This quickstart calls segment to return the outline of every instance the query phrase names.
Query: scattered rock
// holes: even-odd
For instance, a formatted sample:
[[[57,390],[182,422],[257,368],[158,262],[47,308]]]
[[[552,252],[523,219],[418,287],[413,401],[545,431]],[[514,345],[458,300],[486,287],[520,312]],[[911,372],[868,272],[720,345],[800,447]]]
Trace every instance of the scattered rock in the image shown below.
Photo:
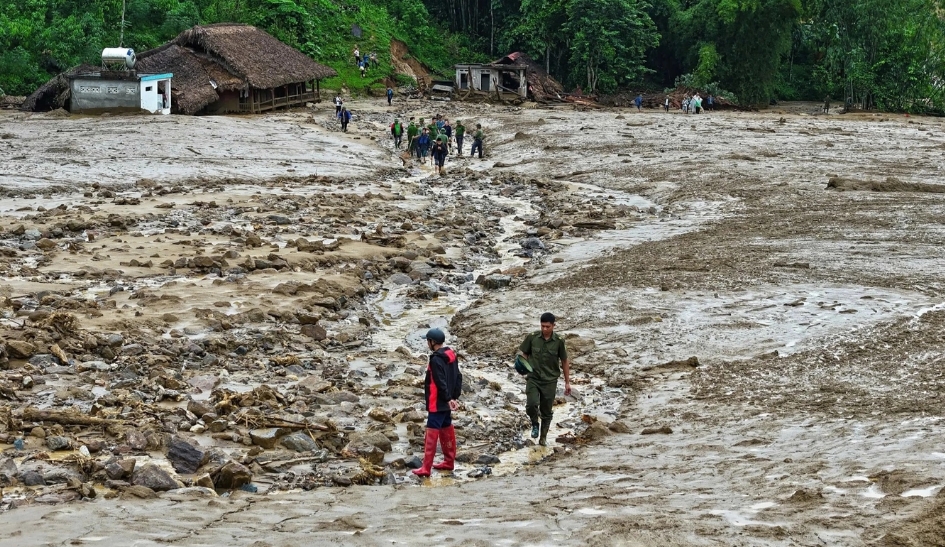
[[[180,437],[174,437],[170,442],[168,448],[167,456],[173,467],[178,473],[189,474],[195,473],[208,459],[208,453],[195,443],[191,443]]]
[[[673,430],[668,426],[664,426],[666,425],[660,427],[646,428],[641,431],[641,435],[660,434],[672,434]]]
[[[322,341],[327,339],[327,331],[322,327],[316,324],[304,324],[301,328],[301,334],[310,338],[316,341]]]
[[[36,346],[28,342],[17,340],[10,340],[6,341],[6,350],[10,357],[17,359],[28,359],[34,355],[37,349]]]
[[[291,450],[298,452],[309,452],[319,449],[317,444],[306,432],[296,432],[284,437],[281,441],[282,445]]]
[[[45,443],[48,448],[53,451],[66,450],[71,448],[71,441],[69,438],[62,436],[51,436],[45,438]]]
[[[245,466],[236,462],[230,461],[222,467],[214,474],[213,479],[214,486],[219,489],[235,489],[251,482],[252,478],[252,472]]]
[[[153,463],[147,463],[134,470],[132,477],[132,484],[140,486],[144,486],[158,492],[182,488],[184,485],[169,472]]]
[[[280,428],[265,428],[263,429],[256,429],[250,430],[249,434],[253,444],[266,449],[270,449],[274,448],[284,433],[284,431]]]

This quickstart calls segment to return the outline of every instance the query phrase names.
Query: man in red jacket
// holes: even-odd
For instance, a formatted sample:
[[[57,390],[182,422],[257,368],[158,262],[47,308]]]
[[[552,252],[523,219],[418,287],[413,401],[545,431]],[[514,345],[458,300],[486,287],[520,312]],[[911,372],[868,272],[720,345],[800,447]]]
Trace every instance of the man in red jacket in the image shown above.
[[[459,409],[458,401],[462,387],[462,376],[459,370],[457,356],[451,348],[445,346],[445,334],[442,330],[434,328],[429,330],[425,336],[431,353],[424,383],[424,402],[428,412],[422,467],[413,471],[416,476],[425,477],[431,475],[431,469],[446,470],[453,470],[456,453],[455,431],[451,419],[451,411]],[[444,461],[435,465],[433,463],[438,441],[442,449]]]

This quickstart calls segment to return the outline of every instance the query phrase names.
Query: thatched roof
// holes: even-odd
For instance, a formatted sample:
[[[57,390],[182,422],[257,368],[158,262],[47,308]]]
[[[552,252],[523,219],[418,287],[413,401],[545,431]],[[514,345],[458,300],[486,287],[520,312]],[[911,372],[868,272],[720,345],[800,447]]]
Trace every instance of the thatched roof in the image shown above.
[[[43,112],[67,107],[71,96],[71,89],[68,76],[83,73],[88,73],[96,70],[94,66],[82,64],[52,78],[25,99],[19,109],[26,111]]]
[[[174,41],[179,45],[205,51],[230,72],[238,76],[255,88],[264,89],[305,81],[334,77],[338,74],[331,68],[318,64],[301,52],[287,45],[265,32],[255,27],[241,24],[221,23],[212,25],[196,26],[181,33]]]

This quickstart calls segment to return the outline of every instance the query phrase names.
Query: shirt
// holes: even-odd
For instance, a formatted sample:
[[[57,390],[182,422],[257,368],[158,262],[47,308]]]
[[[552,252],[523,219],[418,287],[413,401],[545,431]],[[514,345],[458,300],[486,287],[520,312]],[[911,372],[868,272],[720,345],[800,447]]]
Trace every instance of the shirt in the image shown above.
[[[540,331],[527,336],[518,349],[524,354],[528,355],[528,360],[534,371],[528,374],[529,378],[541,381],[554,381],[560,376],[561,372],[560,362],[568,359],[564,339],[554,332],[548,341],[543,338]]]

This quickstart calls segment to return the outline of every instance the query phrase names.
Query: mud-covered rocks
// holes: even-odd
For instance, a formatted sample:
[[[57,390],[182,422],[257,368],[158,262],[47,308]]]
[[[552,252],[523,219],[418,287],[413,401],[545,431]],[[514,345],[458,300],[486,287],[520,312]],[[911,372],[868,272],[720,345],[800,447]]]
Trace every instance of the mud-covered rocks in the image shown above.
[[[221,467],[213,476],[213,483],[216,489],[236,489],[248,484],[252,481],[252,473],[248,467],[236,462],[230,461]]]
[[[288,449],[298,452],[310,452],[318,449],[318,445],[314,439],[308,434],[304,432],[296,432],[286,436],[281,440],[281,444]]]
[[[185,485],[168,471],[154,463],[149,462],[137,467],[132,474],[132,484],[149,488],[154,491],[161,492],[181,488]]]
[[[186,440],[180,437],[173,437],[168,446],[167,457],[171,464],[178,473],[189,474],[195,473],[208,459],[209,454],[197,444]]]
[[[11,358],[18,359],[28,359],[36,353],[37,349],[34,344],[20,340],[7,340],[5,344],[7,353]]]

